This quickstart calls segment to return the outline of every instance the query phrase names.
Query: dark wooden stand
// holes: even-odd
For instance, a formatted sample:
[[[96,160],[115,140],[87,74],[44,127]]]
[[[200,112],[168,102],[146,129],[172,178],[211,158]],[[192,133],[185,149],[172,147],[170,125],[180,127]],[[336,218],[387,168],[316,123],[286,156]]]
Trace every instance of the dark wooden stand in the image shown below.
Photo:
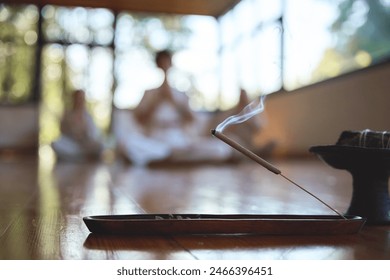
[[[360,147],[340,146],[335,145],[333,146],[316,146],[311,148],[310,151],[316,154],[325,162],[329,165],[337,169],[341,169],[346,170],[351,173],[353,180],[353,192],[351,202],[346,214],[349,215],[357,215],[367,218],[367,224],[376,225],[390,224],[390,200],[388,188],[388,184],[390,168],[390,150],[384,149],[364,148]]]

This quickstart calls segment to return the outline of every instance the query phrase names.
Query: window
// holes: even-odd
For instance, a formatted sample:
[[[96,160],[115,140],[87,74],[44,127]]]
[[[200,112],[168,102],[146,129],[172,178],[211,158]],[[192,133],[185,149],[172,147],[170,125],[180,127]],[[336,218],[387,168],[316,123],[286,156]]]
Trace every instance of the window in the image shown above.
[[[298,0],[243,0],[219,19],[205,16],[154,15],[124,12],[115,13],[107,9],[76,7],[45,6],[40,9],[32,5],[12,5],[0,4],[0,105],[15,105],[41,101],[41,142],[48,143],[59,134],[58,122],[71,91],[80,88],[86,90],[88,103],[98,125],[104,130],[109,129],[112,106],[120,108],[135,108],[145,90],[159,85],[163,78],[154,64],[153,55],[155,51],[167,48],[174,52],[173,62],[174,66],[169,78],[176,87],[188,94],[194,109],[205,110],[228,109],[237,102],[240,88],[245,89],[252,98],[284,89],[292,90],[386,61],[390,60],[390,0]]]
[[[112,104],[112,92],[114,81],[113,69],[114,61],[113,41],[114,37],[114,25],[115,17],[113,13],[106,9],[94,9],[78,7],[70,8],[51,6],[45,6],[42,10],[42,35],[43,39],[42,48],[42,56],[41,79],[42,83],[41,94],[41,143],[49,143],[59,135],[59,120],[66,105],[69,101],[73,90],[82,89],[86,92],[86,98],[91,112],[97,124],[103,131],[109,129]]]
[[[282,47],[281,42],[283,33],[281,24],[282,10],[282,1],[255,1],[251,0],[240,2],[235,8],[222,17],[220,21],[222,37],[221,70],[221,87],[220,108],[227,108],[232,107],[238,100],[238,93],[241,88],[245,89],[249,95],[253,97],[277,91],[282,87],[282,78],[281,73],[282,67],[281,63]]]
[[[276,1],[252,0],[243,0],[232,10],[220,19],[223,40],[222,45],[222,72],[221,107],[228,107],[235,103],[237,98],[237,88],[242,87],[254,96],[261,94],[268,94],[283,88],[287,90],[292,90],[386,61],[390,60],[390,0],[342,0],[332,1],[328,0]]]
[[[37,44],[38,34],[37,25],[39,17],[39,12],[37,8],[31,5],[23,6],[15,6],[0,4],[0,105],[12,105],[30,102],[35,98],[33,94],[35,83],[35,74]]]
[[[285,61],[284,84],[286,89],[290,90],[328,79],[382,62],[390,58],[390,1],[380,0],[342,0],[335,1],[323,0],[304,0],[300,1],[286,1],[284,22],[285,30]]]
[[[173,68],[168,77],[173,85],[189,95],[194,109],[205,108],[212,110],[216,108],[219,85],[218,72],[218,24],[214,18],[205,16],[145,15],[129,13],[120,13],[117,20],[115,41],[116,51],[116,73],[117,85],[114,96],[114,105],[119,108],[132,108],[137,105],[145,90],[159,86],[163,78],[161,74],[154,64],[154,52],[164,49],[169,49],[174,53],[173,60]]]

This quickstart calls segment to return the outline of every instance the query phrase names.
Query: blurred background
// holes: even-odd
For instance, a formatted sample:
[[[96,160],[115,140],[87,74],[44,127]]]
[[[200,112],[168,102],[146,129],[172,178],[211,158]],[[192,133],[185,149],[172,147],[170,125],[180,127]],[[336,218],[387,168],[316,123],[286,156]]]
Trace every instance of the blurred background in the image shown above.
[[[388,120],[390,57],[390,0],[310,0],[290,1],[240,0],[234,2],[228,11],[216,16],[134,12],[104,8],[49,5],[37,5],[28,1],[5,1],[0,4],[0,150],[20,149],[27,151],[39,149],[40,155],[49,157],[51,153],[49,144],[60,135],[59,121],[74,89],[85,89],[89,109],[96,123],[109,138],[113,111],[117,109],[132,109],[136,107],[145,90],[158,86],[163,78],[162,73],[155,67],[153,53],[163,49],[172,49],[174,68],[169,78],[173,85],[189,95],[192,110],[211,112],[230,110],[238,101],[240,88],[245,89],[251,99],[267,94],[264,116],[267,125],[259,142],[272,138],[279,142],[279,155],[305,153],[311,144],[333,144],[342,129],[389,129]]]

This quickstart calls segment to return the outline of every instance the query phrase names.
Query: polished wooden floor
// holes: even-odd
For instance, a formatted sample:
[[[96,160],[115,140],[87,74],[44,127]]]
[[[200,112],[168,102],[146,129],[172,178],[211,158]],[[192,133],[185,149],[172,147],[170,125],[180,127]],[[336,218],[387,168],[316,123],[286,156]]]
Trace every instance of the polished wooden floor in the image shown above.
[[[54,163],[47,159],[7,157],[0,160],[0,259],[138,259],[266,259],[270,260],[291,259],[390,259],[390,226],[365,226],[359,234],[330,236],[185,236],[136,236],[130,237],[108,236],[95,236],[89,232],[82,220],[83,216],[113,214],[159,213],[250,213],[273,214],[333,214],[330,210],[282,178],[253,163],[246,162],[241,164],[143,168],[126,165],[120,162],[102,163]],[[300,161],[276,161],[272,162],[285,174],[301,184],[340,211],[345,211],[349,204],[352,191],[352,179],[348,173],[330,168],[320,161],[314,158]]]

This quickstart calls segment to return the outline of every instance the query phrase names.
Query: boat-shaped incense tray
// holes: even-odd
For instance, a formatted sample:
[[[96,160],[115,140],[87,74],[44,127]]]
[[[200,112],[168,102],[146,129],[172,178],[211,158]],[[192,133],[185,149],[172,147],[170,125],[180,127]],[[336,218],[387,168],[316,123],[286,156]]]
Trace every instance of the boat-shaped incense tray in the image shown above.
[[[124,235],[187,235],[191,234],[214,235],[218,234],[265,235],[329,235],[356,234],[361,230],[365,222],[364,218],[357,216],[347,216],[341,217],[337,215],[268,215],[246,214],[135,214],[133,215],[112,215],[90,216],[84,217],[83,219],[87,227],[92,233],[101,234]]]

